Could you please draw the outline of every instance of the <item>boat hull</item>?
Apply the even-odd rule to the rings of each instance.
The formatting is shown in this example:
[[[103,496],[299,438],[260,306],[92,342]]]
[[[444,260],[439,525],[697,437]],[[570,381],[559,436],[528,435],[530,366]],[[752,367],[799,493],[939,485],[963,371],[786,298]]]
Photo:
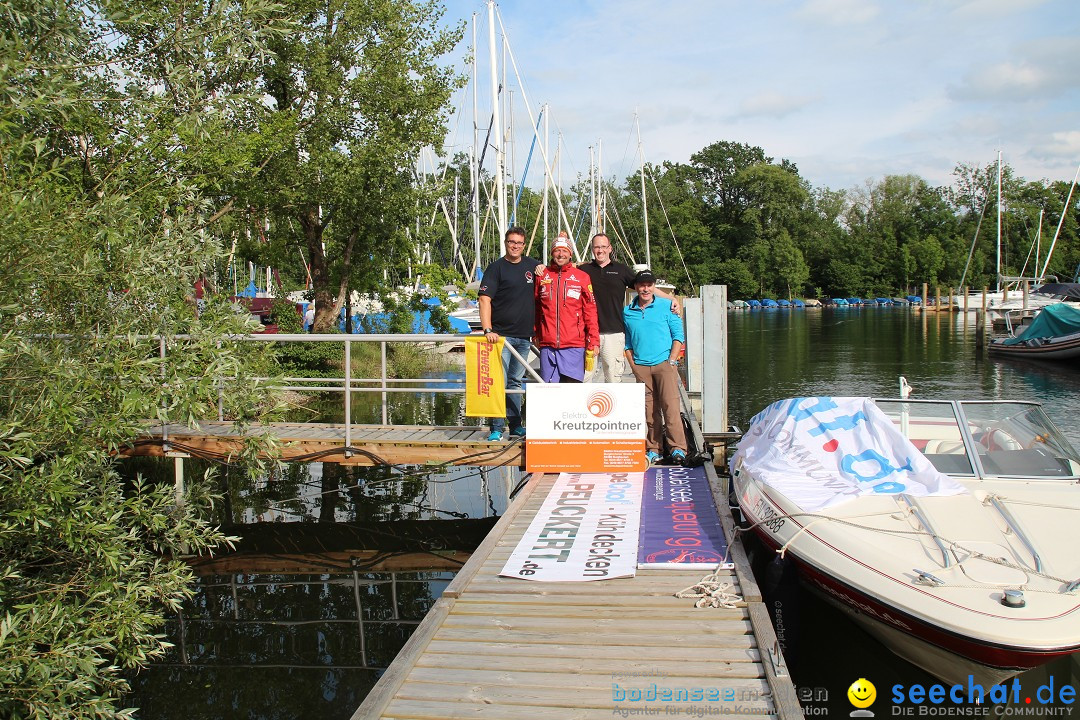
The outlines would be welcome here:
[[[766,512],[766,518],[756,517],[751,506],[741,501],[746,494],[736,485],[741,509],[757,537],[768,547],[794,561],[804,585],[842,611],[897,655],[948,683],[967,683],[970,675],[975,683],[994,684],[1051,661],[1080,651],[1080,643],[1047,648],[1002,644],[952,631],[913,614],[901,606],[845,582],[820,564],[803,555],[794,546],[799,540],[814,539],[814,530],[796,522],[791,524],[798,529],[785,533],[775,531],[777,516]],[[767,495],[761,487],[756,487],[756,496]]]
[[[1000,342],[990,343],[989,348],[990,354],[1001,357],[1034,358],[1048,360],[1067,360],[1080,358],[1080,334],[1051,339],[1041,344],[1029,346],[1024,344],[1006,345]]]

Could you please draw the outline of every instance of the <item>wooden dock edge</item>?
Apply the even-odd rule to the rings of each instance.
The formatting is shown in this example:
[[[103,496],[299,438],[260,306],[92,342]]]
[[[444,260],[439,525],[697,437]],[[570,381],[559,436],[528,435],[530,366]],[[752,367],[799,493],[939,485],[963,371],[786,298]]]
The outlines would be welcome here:
[[[416,658],[425,651],[430,642],[454,606],[462,591],[479,571],[543,478],[542,474],[530,479],[480,545],[446,588],[361,704],[353,714],[350,720],[362,720],[381,716],[401,687],[414,665]]]
[[[729,547],[729,559],[734,565],[744,601],[747,605],[754,634],[758,641],[762,663],[771,692],[778,720],[803,720],[804,714],[799,703],[796,689],[787,670],[787,663],[783,656],[768,609],[762,600],[760,589],[752,573],[746,552],[738,538],[729,507],[729,484],[719,476],[713,463],[705,462],[704,468]],[[680,392],[689,420],[690,431],[698,448],[704,448],[704,437],[693,413],[686,390],[680,386]]]

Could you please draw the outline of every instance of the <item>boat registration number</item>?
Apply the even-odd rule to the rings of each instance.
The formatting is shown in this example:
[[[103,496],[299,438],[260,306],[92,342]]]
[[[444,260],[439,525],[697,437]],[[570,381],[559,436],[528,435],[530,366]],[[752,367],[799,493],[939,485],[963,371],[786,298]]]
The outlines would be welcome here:
[[[775,534],[785,525],[785,519],[779,516],[776,510],[768,500],[751,484],[747,483],[743,488],[742,499],[743,508],[749,508],[749,513],[757,518],[757,523],[766,528]]]

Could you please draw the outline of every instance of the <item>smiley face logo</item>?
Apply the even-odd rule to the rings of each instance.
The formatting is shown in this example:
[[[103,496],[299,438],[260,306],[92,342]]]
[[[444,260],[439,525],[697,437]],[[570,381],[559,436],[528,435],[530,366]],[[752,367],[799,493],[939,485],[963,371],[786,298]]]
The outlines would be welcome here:
[[[863,709],[867,708],[873,704],[876,698],[876,688],[872,683],[864,678],[858,678],[848,689],[847,696],[852,705],[859,709]]]

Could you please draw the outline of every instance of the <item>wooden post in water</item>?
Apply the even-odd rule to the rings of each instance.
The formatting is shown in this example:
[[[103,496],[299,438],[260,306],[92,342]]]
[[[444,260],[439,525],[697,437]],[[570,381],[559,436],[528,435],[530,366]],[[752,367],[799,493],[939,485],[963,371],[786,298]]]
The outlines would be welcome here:
[[[963,291],[964,305],[963,309],[965,313],[965,317],[969,309],[969,289],[967,285],[961,290]]]
[[[980,357],[985,343],[986,319],[986,310],[984,308],[977,311],[977,315],[975,331],[976,357]]]
[[[702,388],[702,415],[701,422],[702,432],[707,435],[722,433],[728,431],[728,393],[727,314],[726,309],[727,285],[707,285],[700,288],[702,303],[703,333],[702,343],[704,366]]]
[[[939,284],[935,288],[935,307],[939,312],[941,308],[941,293]]]
[[[695,416],[702,417],[701,406],[701,395],[703,387],[704,355],[703,343],[704,336],[702,312],[703,308],[701,298],[687,298],[683,305],[687,341],[685,347],[687,389]]]
[[[981,311],[985,314],[987,308],[988,296],[987,298],[988,293],[988,289],[985,285],[982,291],[982,296]]]
[[[923,282],[922,287],[922,292],[921,305],[924,313],[928,308],[928,283]]]

